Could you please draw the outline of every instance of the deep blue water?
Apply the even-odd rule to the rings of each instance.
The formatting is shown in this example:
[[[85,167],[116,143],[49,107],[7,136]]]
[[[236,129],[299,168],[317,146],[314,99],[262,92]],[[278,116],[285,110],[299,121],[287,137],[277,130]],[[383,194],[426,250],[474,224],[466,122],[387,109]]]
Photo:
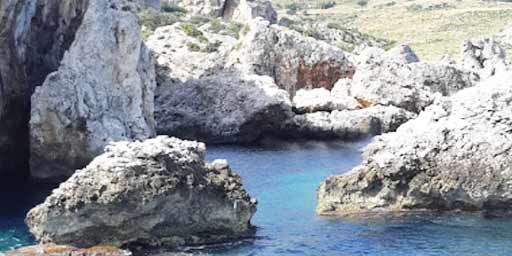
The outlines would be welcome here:
[[[253,197],[259,198],[258,210],[252,222],[258,227],[255,240],[243,242],[239,244],[198,252],[198,254],[223,255],[337,255],[381,255],[385,256],[418,255],[512,255],[512,219],[488,219],[473,215],[454,214],[450,215],[413,215],[398,217],[381,217],[361,219],[329,219],[316,216],[314,211],[316,203],[315,195],[317,186],[328,176],[343,173],[360,162],[360,149],[367,142],[351,143],[327,143],[305,142],[278,144],[267,143],[257,146],[224,146],[208,147],[207,160],[221,158],[227,159],[234,170],[241,174],[245,187]],[[19,246],[34,243],[22,221],[27,209],[43,199],[47,191],[29,186],[20,193],[14,194],[6,192],[13,189],[0,189],[0,251]]]

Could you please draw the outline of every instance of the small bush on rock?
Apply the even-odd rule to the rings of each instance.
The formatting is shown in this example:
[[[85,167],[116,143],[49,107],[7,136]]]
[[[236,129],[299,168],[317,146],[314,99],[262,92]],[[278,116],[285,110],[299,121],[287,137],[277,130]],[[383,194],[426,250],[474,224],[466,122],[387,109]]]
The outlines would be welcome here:
[[[192,24],[187,23],[183,23],[181,24],[180,24],[179,28],[187,34],[188,36],[196,38],[200,41],[203,42],[208,42],[208,39],[204,36],[203,32],[198,29]]]
[[[170,13],[174,13],[176,12],[181,13],[185,13],[187,12],[186,9],[183,8],[170,3],[165,3],[165,2],[161,4],[161,11],[163,12]]]

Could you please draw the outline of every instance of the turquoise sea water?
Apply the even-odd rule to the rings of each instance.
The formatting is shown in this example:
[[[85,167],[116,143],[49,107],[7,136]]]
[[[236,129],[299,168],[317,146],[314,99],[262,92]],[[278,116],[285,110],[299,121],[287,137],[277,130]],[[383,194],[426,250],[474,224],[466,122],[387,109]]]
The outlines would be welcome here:
[[[337,255],[381,255],[385,256],[420,255],[512,255],[512,219],[503,218],[488,219],[473,215],[452,214],[448,215],[413,215],[398,217],[382,217],[367,219],[329,219],[316,216],[314,212],[316,201],[315,195],[317,186],[328,176],[343,173],[360,162],[360,149],[367,142],[351,143],[330,143],[305,142],[301,143],[266,143],[256,146],[222,146],[208,147],[207,160],[226,158],[234,169],[241,174],[246,190],[259,201],[258,210],[252,222],[257,226],[256,239],[232,245],[195,251],[196,254],[207,255]],[[43,199],[48,190],[28,186],[23,193],[7,193],[5,188],[1,189],[0,201],[2,206],[0,213],[0,252],[13,247],[34,243],[22,221],[27,209]]]

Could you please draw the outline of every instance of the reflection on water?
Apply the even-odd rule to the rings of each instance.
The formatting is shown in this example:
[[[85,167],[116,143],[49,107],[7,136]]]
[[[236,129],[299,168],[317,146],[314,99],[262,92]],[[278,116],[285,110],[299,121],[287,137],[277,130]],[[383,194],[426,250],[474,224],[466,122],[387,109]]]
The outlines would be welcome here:
[[[252,146],[208,146],[207,160],[224,158],[229,161],[233,169],[240,173],[243,179],[245,188],[259,201],[258,210],[252,222],[257,226],[257,238],[252,241],[246,241],[223,247],[207,248],[195,253],[202,255],[324,255],[328,256],[359,255],[405,256],[414,255],[512,255],[512,219],[486,219],[473,215],[454,214],[446,215],[431,215],[423,214],[399,216],[381,216],[377,218],[359,218],[344,219],[322,218],[315,215],[314,211],[316,203],[315,192],[318,185],[328,176],[345,172],[360,162],[360,149],[367,142],[351,143],[332,142],[328,143],[309,142],[295,143],[272,143],[268,141],[262,145]],[[0,251],[16,246],[32,243],[32,239],[26,230],[23,220],[26,210],[38,202],[42,201],[46,192],[33,192],[41,189],[26,188],[26,192],[14,194],[2,193],[0,199],[3,206],[0,211]]]

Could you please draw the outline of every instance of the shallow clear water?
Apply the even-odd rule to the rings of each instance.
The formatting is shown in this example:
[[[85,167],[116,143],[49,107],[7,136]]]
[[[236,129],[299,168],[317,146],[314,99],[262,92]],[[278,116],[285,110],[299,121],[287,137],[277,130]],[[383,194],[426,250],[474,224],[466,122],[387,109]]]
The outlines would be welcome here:
[[[223,255],[372,255],[395,256],[412,255],[512,255],[512,219],[486,219],[471,215],[413,215],[398,217],[383,217],[368,219],[329,219],[316,216],[314,212],[316,203],[315,191],[320,182],[328,176],[345,172],[360,161],[360,149],[367,142],[353,143],[328,143],[306,142],[307,143],[266,144],[258,146],[236,146],[208,147],[207,160],[226,158],[234,169],[241,174],[246,190],[259,201],[258,210],[252,222],[258,227],[255,240],[241,243],[235,246],[229,246],[198,252],[198,254]],[[44,198],[47,191],[29,186],[20,193],[14,194],[5,192],[13,189],[0,189],[0,203],[0,252],[13,247],[34,243],[22,221],[25,211]]]

